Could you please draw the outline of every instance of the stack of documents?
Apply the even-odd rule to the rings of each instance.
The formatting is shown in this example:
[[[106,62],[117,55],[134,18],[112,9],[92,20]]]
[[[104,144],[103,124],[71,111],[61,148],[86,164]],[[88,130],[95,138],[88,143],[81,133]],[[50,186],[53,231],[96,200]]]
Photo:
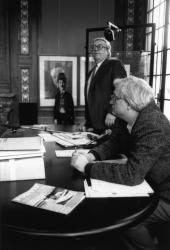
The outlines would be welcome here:
[[[144,180],[141,184],[133,186],[131,186],[119,184],[103,181],[95,179],[90,179],[87,183],[86,179],[84,182],[84,186],[86,197],[129,197],[148,196],[155,191],[153,191],[153,190],[148,183]]]
[[[38,134],[46,141],[54,141],[60,145],[64,147],[73,147],[77,146],[88,145],[94,142],[98,139],[99,135],[93,133],[87,132],[72,132],[74,133],[68,132],[58,132],[51,134],[44,133]]]
[[[45,152],[45,150],[42,139],[38,136],[33,137],[0,138],[0,181],[12,181],[16,180],[39,179],[45,179],[45,173],[43,156]]]

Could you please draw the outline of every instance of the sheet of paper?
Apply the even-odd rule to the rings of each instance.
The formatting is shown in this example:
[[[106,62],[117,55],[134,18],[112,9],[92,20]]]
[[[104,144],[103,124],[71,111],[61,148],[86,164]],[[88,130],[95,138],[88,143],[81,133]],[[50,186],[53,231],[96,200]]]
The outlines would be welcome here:
[[[132,197],[145,196],[149,196],[149,194],[154,192],[152,188],[150,186],[145,180],[140,184],[135,186],[131,186],[113,183],[103,181],[94,179],[91,179],[91,186],[88,186],[86,181],[84,184],[85,190],[86,192],[87,190],[87,197]]]
[[[72,157],[72,154],[76,151],[74,150],[56,150],[55,152],[57,157]],[[87,149],[77,149],[77,153],[87,153],[90,151]]]
[[[90,143],[92,141],[87,138],[83,137],[84,138],[75,139],[69,138],[67,134],[63,133],[65,134],[59,133],[54,133],[52,134],[56,137],[55,140],[57,143],[65,147],[74,146],[86,145]]]

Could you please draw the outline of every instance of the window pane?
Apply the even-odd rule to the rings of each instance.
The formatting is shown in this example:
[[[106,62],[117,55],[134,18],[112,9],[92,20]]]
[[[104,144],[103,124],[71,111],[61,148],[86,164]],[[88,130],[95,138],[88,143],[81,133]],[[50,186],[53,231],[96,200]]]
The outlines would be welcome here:
[[[167,47],[170,48],[170,23],[168,26],[168,40]]]
[[[158,27],[162,27],[164,25],[165,21],[165,5],[166,7],[165,2],[163,2],[160,6],[160,11],[159,20],[156,21],[159,22],[158,25]]]
[[[153,12],[153,23],[156,23],[156,27],[157,29],[159,18],[159,8],[155,8]]]
[[[154,0],[154,6],[155,6],[159,5],[160,1],[161,0]]]
[[[161,59],[162,55],[162,52],[158,52],[160,53],[155,53],[154,58],[154,75],[160,75],[162,70],[162,57]]]
[[[161,77],[159,76],[154,76],[153,81],[153,89],[155,97],[156,98],[157,98],[159,93],[161,81]]]
[[[151,51],[151,34],[148,34],[146,40],[147,38],[146,43],[146,51]]]
[[[157,42],[158,50],[159,51],[163,49],[163,45],[164,33],[164,28],[160,28],[158,31],[158,38]]]
[[[170,101],[165,101],[164,104],[164,113],[170,121]]]
[[[148,10],[149,10],[153,8],[153,0],[148,0]]]
[[[167,53],[167,61],[166,70],[166,74],[170,74],[170,50],[168,50]],[[169,82],[169,84],[170,84],[170,83]]]
[[[169,85],[170,81],[170,76],[166,76],[165,85],[165,99],[170,99],[170,83]],[[170,110],[169,111],[170,113]]]

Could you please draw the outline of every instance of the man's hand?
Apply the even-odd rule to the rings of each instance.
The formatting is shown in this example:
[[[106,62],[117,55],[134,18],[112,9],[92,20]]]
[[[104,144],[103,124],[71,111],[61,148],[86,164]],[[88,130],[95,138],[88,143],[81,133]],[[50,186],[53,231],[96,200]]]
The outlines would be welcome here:
[[[114,124],[116,117],[110,113],[107,113],[105,120],[105,125],[109,127],[110,127]]]
[[[79,153],[73,153],[71,160],[71,163],[70,163],[72,167],[76,168],[77,170],[83,173],[84,173],[85,169],[85,166],[90,162],[86,155],[87,154]]]

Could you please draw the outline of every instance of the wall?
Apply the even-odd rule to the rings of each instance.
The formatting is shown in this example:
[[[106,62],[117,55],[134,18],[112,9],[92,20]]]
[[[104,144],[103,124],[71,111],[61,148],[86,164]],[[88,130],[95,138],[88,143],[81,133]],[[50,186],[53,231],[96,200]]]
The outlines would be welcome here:
[[[45,55],[70,56],[77,57],[77,101],[76,112],[77,116],[83,116],[83,107],[80,107],[80,57],[85,55],[85,37],[87,28],[101,27],[105,26],[107,21],[114,22],[114,9],[115,1],[111,0],[73,0],[69,1],[65,0],[41,0],[40,14],[38,24],[39,22],[38,43],[38,56]],[[41,107],[39,112],[40,122],[44,120],[43,116],[50,114],[50,118],[52,114],[50,107]],[[101,35],[103,36],[103,32]]]
[[[142,23],[145,13],[143,7],[148,0],[68,0],[12,0],[0,0],[0,85],[0,93],[11,92],[17,95],[19,102],[39,103],[39,56],[44,55],[69,56],[77,57],[77,97],[76,116],[83,116],[83,108],[80,104],[80,56],[85,56],[85,33],[87,28],[104,27],[107,21],[120,25],[126,25],[128,16],[127,11],[130,5],[134,5],[135,16],[133,20],[134,23]],[[28,42],[29,48],[29,54],[21,54],[21,27],[23,24],[21,14],[21,1],[28,4],[28,30],[29,38]],[[39,107],[38,108],[39,123],[52,122],[52,107]],[[114,50],[122,50],[126,44],[126,40],[121,32],[113,44]],[[97,32],[90,37],[91,40],[94,36],[103,35],[103,32]],[[28,94],[24,96],[25,88]],[[139,21],[139,16],[143,17]],[[136,38],[136,42],[140,40]]]

